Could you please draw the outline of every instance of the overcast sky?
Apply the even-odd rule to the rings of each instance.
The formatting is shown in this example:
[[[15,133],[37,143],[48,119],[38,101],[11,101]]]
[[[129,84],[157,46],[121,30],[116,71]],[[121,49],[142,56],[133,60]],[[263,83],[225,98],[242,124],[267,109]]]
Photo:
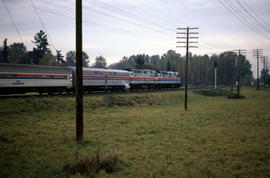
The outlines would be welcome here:
[[[143,53],[151,55],[157,54],[161,55],[172,49],[184,55],[185,49],[176,49],[176,28],[189,26],[192,27],[199,27],[199,49],[192,49],[192,54],[208,54],[219,53],[226,50],[240,49],[248,49],[247,57],[253,65],[253,71],[256,67],[255,59],[252,58],[252,49],[262,48],[265,56],[270,56],[270,0],[83,0],[83,47],[89,56],[92,64],[95,57],[100,55],[104,56],[109,64],[119,61],[124,56],[129,56],[135,54]],[[2,41],[7,38],[9,44],[15,42],[24,42],[30,51],[33,47],[33,35],[43,28],[42,21],[50,38],[51,50],[55,53],[54,47],[62,51],[64,55],[67,51],[75,49],[75,0],[31,0],[12,0],[0,0],[0,40]],[[7,8],[8,8],[15,24],[14,26],[8,13]],[[42,22],[40,22],[38,15],[40,16]],[[15,25],[17,26],[18,31],[17,33]],[[34,7],[36,7],[38,14],[36,12]],[[234,16],[238,14],[238,18]]]

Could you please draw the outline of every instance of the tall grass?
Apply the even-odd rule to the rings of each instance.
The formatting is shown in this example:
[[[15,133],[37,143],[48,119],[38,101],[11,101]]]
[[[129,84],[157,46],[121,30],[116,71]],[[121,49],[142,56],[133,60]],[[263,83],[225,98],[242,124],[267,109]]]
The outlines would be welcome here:
[[[98,144],[100,148],[100,160],[110,153],[117,151],[120,162],[112,173],[103,168],[90,176],[102,177],[106,176],[113,177],[270,177],[270,112],[269,108],[270,96],[270,90],[257,91],[245,88],[242,93],[247,97],[242,100],[230,100],[226,96],[210,97],[189,92],[189,111],[184,111],[183,100],[184,93],[180,91],[149,94],[136,94],[105,96],[88,96],[84,98],[84,141],[79,143],[75,142],[75,98],[64,98],[52,97],[48,98],[6,99],[1,99],[0,108],[0,177],[83,177],[88,175],[77,173],[73,175],[63,169],[68,164],[76,164],[78,160],[85,161],[96,157]]]

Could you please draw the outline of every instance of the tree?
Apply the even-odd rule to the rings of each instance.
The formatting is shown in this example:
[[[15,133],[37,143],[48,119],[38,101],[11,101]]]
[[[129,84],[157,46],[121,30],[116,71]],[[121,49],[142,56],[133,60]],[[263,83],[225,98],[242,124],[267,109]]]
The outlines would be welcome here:
[[[131,56],[132,57],[128,57],[124,56],[118,63],[110,64],[112,65],[108,66],[108,68],[113,69],[128,69],[135,68],[135,61],[132,59],[135,59]]]
[[[171,71],[171,67],[169,59],[167,62],[167,71]]]
[[[22,43],[14,43],[10,45],[9,50],[8,62],[10,63],[23,64],[30,64],[30,63],[29,59],[27,55],[27,51],[26,46]]]
[[[42,51],[36,48],[33,48],[33,50],[28,52],[28,55],[32,64],[39,65],[40,61],[43,57],[43,54],[40,52]]]
[[[59,63],[57,61],[57,57],[53,55],[49,52],[46,52],[43,56],[43,58],[41,59],[39,64],[42,65],[48,65],[52,66],[59,65]]]
[[[106,59],[104,57],[100,56],[95,58],[96,61],[95,64],[91,67],[96,68],[106,68],[107,62],[106,64]]]
[[[61,54],[61,50],[56,50],[57,54],[56,59],[57,57],[57,62],[60,64],[65,64],[64,56]]]
[[[8,61],[9,47],[7,45],[7,40],[6,38],[3,42],[3,47],[0,53],[0,62],[5,63],[9,62]]]
[[[35,43],[35,44],[38,50],[39,49],[41,52],[43,56],[46,52],[51,52],[49,48],[47,47],[50,46],[48,42],[48,39],[46,33],[44,31],[40,30],[39,32],[35,34],[33,43]]]
[[[68,66],[75,66],[76,64],[76,52],[74,51],[68,51],[66,54],[66,63],[64,63]],[[83,67],[89,67],[88,62],[89,64],[89,57],[86,52],[83,51],[82,54],[82,59]]]
[[[263,84],[264,80],[266,85],[270,85],[270,76],[269,71],[266,67],[266,69],[262,69],[261,71],[260,80],[260,82],[262,82]]]
[[[51,53],[50,49],[48,47],[49,45],[47,36],[44,31],[40,30],[39,32],[35,34],[34,39],[34,41],[31,41],[36,45],[36,49],[35,46],[29,56],[31,57],[31,62],[34,64],[38,65],[40,61],[45,53]]]
[[[137,55],[135,59],[136,67],[138,69],[142,69],[143,66],[145,62],[144,61],[144,56],[142,55]]]

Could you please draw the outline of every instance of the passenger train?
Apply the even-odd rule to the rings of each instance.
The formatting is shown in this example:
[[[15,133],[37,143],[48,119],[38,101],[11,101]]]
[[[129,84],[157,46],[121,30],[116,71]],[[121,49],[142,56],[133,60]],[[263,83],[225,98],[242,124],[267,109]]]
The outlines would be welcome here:
[[[40,94],[46,93],[51,94],[56,93],[60,94],[64,92],[70,93],[75,91],[76,81],[76,68],[72,66],[50,66],[36,65],[14,64],[0,63],[0,94],[17,94],[31,92],[37,92]],[[129,90],[146,89],[176,88],[181,87],[181,80],[178,72],[166,71],[161,71],[159,72],[154,70],[140,69],[121,70],[109,69],[87,68],[83,68],[83,86],[84,92],[99,91]]]

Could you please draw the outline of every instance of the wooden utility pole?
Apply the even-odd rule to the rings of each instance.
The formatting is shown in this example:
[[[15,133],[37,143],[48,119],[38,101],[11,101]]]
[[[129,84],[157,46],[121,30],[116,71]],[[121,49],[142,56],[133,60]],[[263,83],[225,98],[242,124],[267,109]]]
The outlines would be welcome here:
[[[188,44],[193,43],[198,43],[198,41],[189,41],[189,39],[198,39],[198,37],[192,37],[189,35],[198,34],[198,32],[190,32],[190,30],[197,30],[200,28],[196,27],[192,28],[189,27],[185,28],[177,28],[177,30],[180,30],[180,32],[178,32],[175,34],[185,35],[187,36],[177,37],[177,39],[186,39],[186,41],[177,41],[177,43],[184,43],[187,45],[185,46],[175,46],[178,48],[186,48],[186,68],[185,85],[185,99],[184,106],[185,110],[187,110],[188,96],[187,94],[188,90],[188,66],[189,52],[189,48],[198,48],[198,46],[191,46]],[[181,32],[181,29],[182,30],[186,30],[186,32]]]
[[[234,73],[235,61],[236,60],[232,59],[232,65],[231,78],[231,96],[233,96],[234,84]]]
[[[76,92],[75,90],[76,96],[76,140],[79,141],[83,139],[83,89],[82,82],[83,84],[82,75],[82,0],[76,0]]]
[[[262,59],[263,65],[263,75],[264,85],[264,89],[266,87],[266,83],[265,85],[266,79],[266,65],[268,61],[268,57],[267,56],[263,56],[263,61]]]
[[[247,52],[247,50],[239,49],[238,50],[234,50],[234,52],[238,52],[238,61],[237,59],[238,63],[238,73],[237,88],[237,97],[239,98],[241,95],[241,72],[242,68],[241,55],[242,55]]]
[[[215,76],[215,84],[214,89],[216,89],[217,81],[217,62],[215,60],[214,64],[214,68]]]
[[[254,56],[257,60],[257,89],[258,91],[260,86],[259,72],[259,58],[263,57],[262,56],[262,52],[263,53],[262,49],[253,49],[253,58]]]

